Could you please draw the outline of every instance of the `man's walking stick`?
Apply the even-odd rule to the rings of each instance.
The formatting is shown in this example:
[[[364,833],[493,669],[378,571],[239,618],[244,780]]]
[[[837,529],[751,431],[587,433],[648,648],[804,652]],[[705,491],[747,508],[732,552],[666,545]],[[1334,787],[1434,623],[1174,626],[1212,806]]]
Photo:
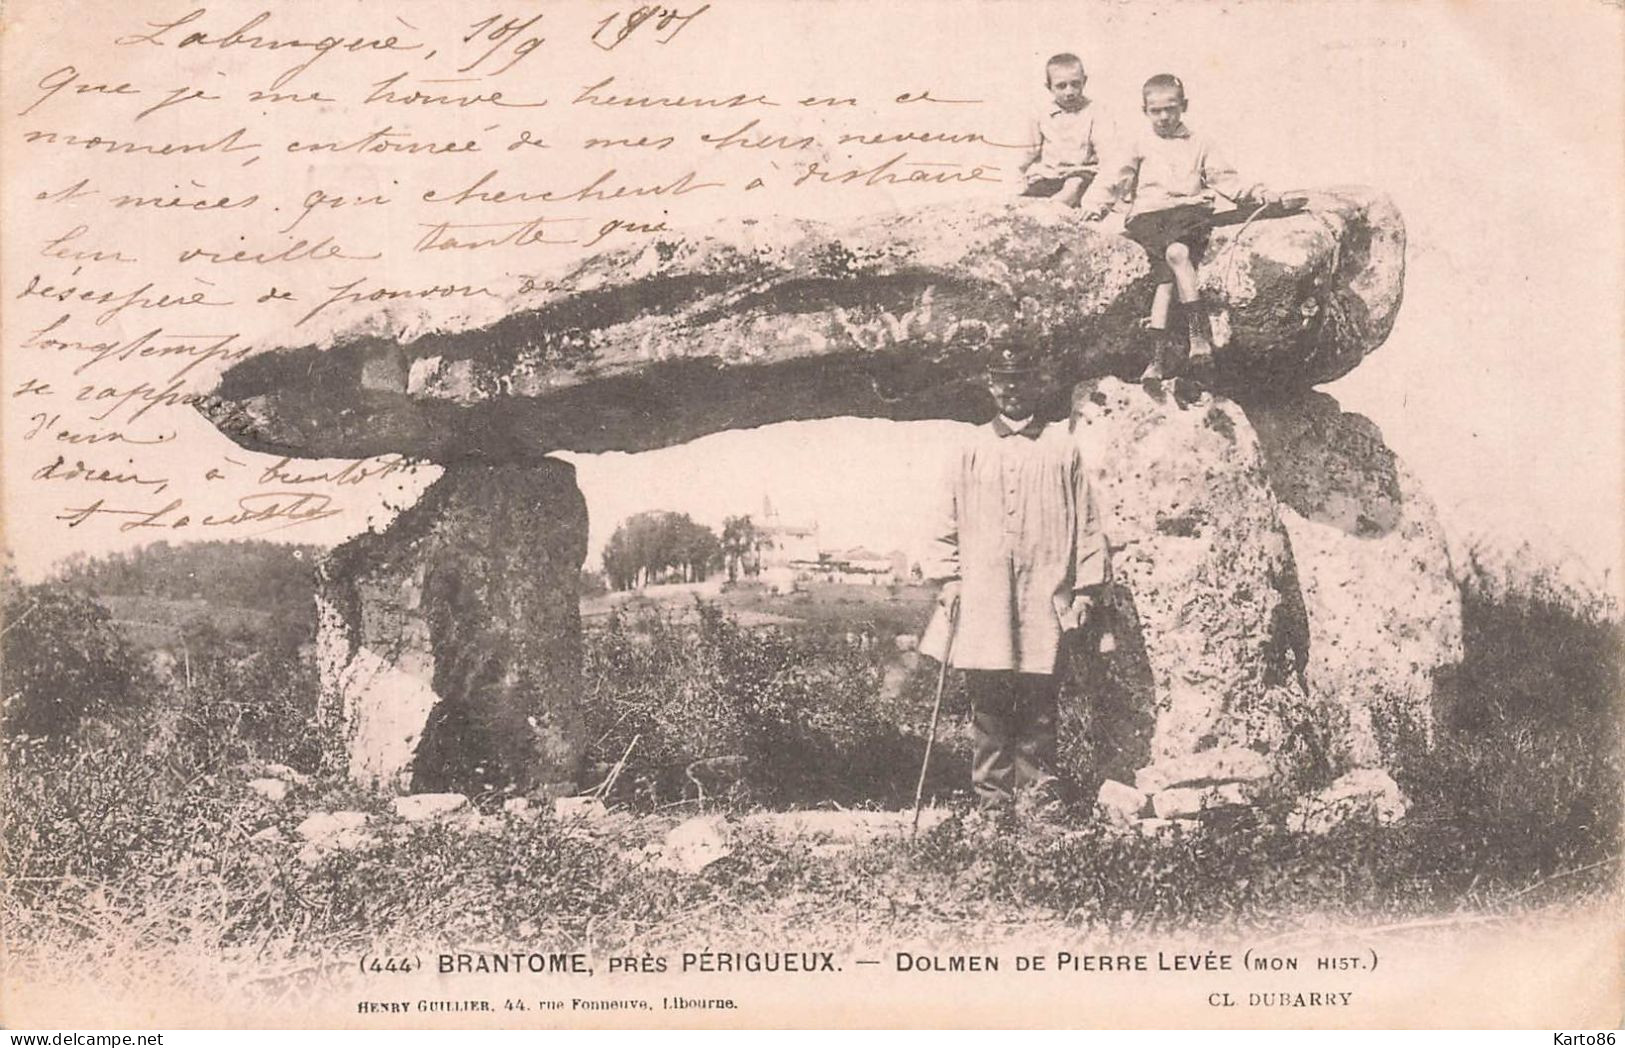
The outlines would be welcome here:
[[[959,605],[957,597],[949,609],[948,634],[944,648],[931,716],[926,748],[916,788],[911,833],[911,841],[917,834],[923,799],[923,791],[931,758],[953,645],[957,631],[957,618]]]

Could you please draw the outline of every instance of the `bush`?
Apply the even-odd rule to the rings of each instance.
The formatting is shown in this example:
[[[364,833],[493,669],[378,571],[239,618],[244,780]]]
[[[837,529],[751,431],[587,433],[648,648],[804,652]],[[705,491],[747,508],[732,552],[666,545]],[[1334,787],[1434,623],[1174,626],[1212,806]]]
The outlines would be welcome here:
[[[720,911],[739,935],[765,926],[834,941],[856,929],[898,937],[946,937],[968,928],[1023,924],[1174,929],[1215,921],[1282,927],[1309,913],[1359,921],[1461,909],[1501,911],[1615,883],[1621,846],[1620,627],[1548,596],[1468,592],[1459,701],[1440,716],[1434,750],[1395,772],[1413,802],[1409,818],[1393,828],[1349,824],[1322,838],[1286,832],[1280,810],[1212,813],[1200,831],[1151,838],[1110,832],[1078,809],[1066,831],[1035,825],[1010,834],[976,814],[950,818],[913,844],[879,842],[831,855],[742,828],[729,855],[694,877],[654,868],[639,849],[674,821],[612,816],[598,835],[549,819],[503,818],[497,830],[394,826],[373,849],[301,860],[293,828],[308,810],[383,809],[384,801],[332,780],[297,789],[295,801],[273,806],[244,790],[236,763],[253,758],[315,768],[313,670],[294,653],[247,649],[199,630],[189,635],[191,684],[175,681],[146,718],[129,717],[44,743],[14,734],[0,781],[0,866],[8,875],[0,916],[12,944],[52,941],[75,966],[97,937],[136,936],[153,955],[180,941],[223,956],[242,946],[350,956],[373,942],[523,943],[534,948],[567,948],[588,938],[601,951],[686,936],[712,943]],[[783,804],[874,801],[905,809],[911,799],[936,674],[928,661],[911,672],[839,635],[747,630],[700,604],[691,619],[618,617],[586,637],[586,708],[597,761],[617,761],[637,737],[613,800],[648,806],[705,798]],[[952,724],[964,698],[952,690],[945,705],[938,789],[966,780]],[[109,624],[70,600],[81,639]]]
[[[1610,859],[1620,853],[1625,756],[1618,699],[1625,676],[1625,637],[1607,602],[1575,599],[1557,588],[1538,584],[1521,588],[1488,586],[1481,577],[1463,586],[1464,661],[1453,687],[1457,697],[1442,714],[1434,749],[1396,769],[1396,777],[1416,802],[1409,821],[1420,826],[1451,827],[1488,873],[1542,875]]]
[[[173,681],[164,713],[168,721],[169,759],[194,774],[217,774],[240,762],[255,760],[285,764],[306,772],[317,771],[324,757],[337,751],[316,723],[318,683],[314,664],[296,651],[273,649],[246,651],[192,634],[187,646],[196,653],[190,660],[189,679]]]
[[[89,715],[123,715],[138,709],[149,697],[152,681],[144,663],[104,608],[83,594],[55,583],[7,587],[4,603],[4,631],[0,653],[0,693],[3,697],[3,730],[10,739],[21,735],[65,739]]]
[[[122,746],[46,746],[14,737],[8,740],[5,789],[0,797],[0,839],[5,869],[23,885],[38,879],[75,877],[93,881],[117,878],[130,866],[134,855],[171,836],[174,813],[165,801],[169,793],[162,764]]]
[[[1486,594],[1482,586],[1463,587],[1464,660],[1457,688],[1462,698],[1449,713],[1452,727],[1477,730],[1496,722],[1537,723],[1584,729],[1618,724],[1618,696],[1625,681],[1625,629],[1596,605],[1576,606],[1568,601],[1535,593]]]
[[[647,804],[722,795],[782,804],[809,801],[899,801],[910,798],[923,750],[923,721],[930,704],[904,706],[882,696],[883,669],[874,653],[861,651],[838,637],[791,636],[773,629],[751,631],[728,619],[714,606],[699,604],[693,625],[651,612],[632,620],[614,615],[604,629],[587,637],[585,664],[588,724],[594,759],[603,765],[618,760],[638,738],[620,782]]]

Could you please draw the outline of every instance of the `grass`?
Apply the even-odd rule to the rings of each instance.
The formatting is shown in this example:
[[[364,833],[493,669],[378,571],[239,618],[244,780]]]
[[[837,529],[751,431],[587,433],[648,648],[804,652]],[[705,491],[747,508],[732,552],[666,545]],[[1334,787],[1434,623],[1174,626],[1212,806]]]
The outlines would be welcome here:
[[[586,665],[596,758],[602,767],[632,751],[611,801],[627,812],[600,832],[554,820],[489,813],[486,829],[392,822],[382,800],[321,772],[309,664],[290,651],[277,659],[228,647],[195,658],[193,686],[118,718],[87,721],[73,737],[9,742],[0,809],[1,908],[13,974],[62,968],[122,985],[152,973],[131,958],[169,958],[170,975],[209,993],[225,971],[323,972],[383,943],[635,951],[699,940],[710,942],[968,941],[1024,927],[1117,936],[1210,926],[1287,930],[1315,917],[1380,923],[1438,914],[1502,915],[1527,905],[1590,898],[1618,884],[1621,821],[1620,630],[1610,614],[1517,597],[1466,597],[1467,659],[1434,749],[1394,771],[1414,804],[1408,820],[1391,830],[1353,824],[1322,838],[1287,833],[1278,812],[1263,809],[1210,820],[1200,832],[1153,838],[1119,835],[1086,820],[1005,832],[963,811],[909,843],[885,840],[838,852],[740,827],[727,856],[695,875],[660,869],[643,849],[688,814],[831,803],[907,807],[934,680],[928,664],[904,673],[884,645],[852,645],[840,629],[745,630],[710,606],[686,616],[616,616],[588,636]],[[308,856],[294,830],[307,811],[368,810],[384,828],[376,848]],[[244,787],[266,760],[287,763],[315,776],[279,806]],[[938,767],[942,793],[963,777],[963,744],[949,732]],[[720,770],[704,758],[739,756]]]

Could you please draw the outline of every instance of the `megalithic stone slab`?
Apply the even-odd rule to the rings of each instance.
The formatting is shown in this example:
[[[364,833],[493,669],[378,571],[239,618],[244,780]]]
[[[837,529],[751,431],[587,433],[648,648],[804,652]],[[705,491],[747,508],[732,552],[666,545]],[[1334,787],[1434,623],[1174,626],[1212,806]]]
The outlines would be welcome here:
[[[1248,777],[1285,781],[1312,774],[1335,719],[1307,690],[1302,673],[1308,636],[1288,536],[1270,489],[1257,436],[1238,404],[1208,395],[1188,404],[1110,378],[1081,384],[1075,389],[1072,423],[1113,548],[1113,583],[1106,606],[1119,647],[1110,657],[1086,656],[1084,693],[1063,703],[1063,725],[1079,745],[1062,753],[1072,773],[1083,776],[1099,766],[1124,777],[1149,764],[1193,770],[1197,774],[1239,771],[1245,750]],[[1231,768],[1217,769],[1213,757],[1233,751]]]
[[[399,792],[574,792],[582,756],[579,572],[586,553],[587,513],[571,464],[545,459],[529,466],[452,466],[383,532],[362,534],[334,550],[322,564],[318,648],[325,709],[342,715],[349,773],[357,781]]]
[[[516,295],[501,318],[470,329],[432,332],[406,341],[372,335],[265,352],[232,367],[203,411],[230,437],[253,450],[304,457],[356,457],[392,452],[434,461],[528,462],[552,451],[643,450],[687,441],[709,433],[787,420],[842,416],[978,420],[985,407],[981,356],[966,333],[1016,322],[1040,338],[1053,389],[1064,390],[1077,378],[1136,375],[1151,357],[1151,335],[1139,326],[1154,290],[1142,247],[1072,212],[1043,203],[990,200],[937,205],[840,227],[795,220],[733,220],[588,257],[541,290]],[[1343,375],[1387,337],[1401,298],[1405,230],[1398,213],[1380,193],[1351,189],[1310,194],[1305,213],[1218,228],[1203,270],[1204,307],[1230,336],[1218,359],[1225,381],[1237,389],[1302,388]]]
[[[1215,355],[1229,390],[1240,398],[1271,391],[1301,390],[1345,375],[1388,338],[1402,302],[1406,239],[1404,221],[1390,199],[1367,189],[1352,187],[1307,193],[1308,207],[1301,214],[1224,226],[1215,230],[1199,274],[1201,296],[1215,333],[1226,332],[1229,340]]]
[[[1280,515],[1290,537],[1306,609],[1310,640],[1306,676],[1312,692],[1347,716],[1348,726],[1334,735],[1341,743],[1330,756],[1336,768],[1388,768],[1432,744],[1435,706],[1451,697],[1455,672],[1463,659],[1462,606],[1437,508],[1411,472],[1386,444],[1378,427],[1364,416],[1343,412],[1332,396],[1312,391],[1247,405],[1246,412],[1257,431],[1270,484],[1281,505]]]
[[[1314,787],[1353,769],[1394,769],[1413,762],[1433,747],[1434,707],[1451,697],[1454,672],[1462,658],[1462,605],[1434,505],[1368,419],[1344,411],[1325,393],[1302,391],[1245,405],[1207,395],[1185,402],[1106,379],[1077,387],[1073,423],[1115,551],[1109,608],[1119,644],[1114,654],[1073,659],[1080,689],[1063,692],[1063,756],[1073,773],[1132,774],[1135,787],[1147,793],[1241,781],[1263,792]]]

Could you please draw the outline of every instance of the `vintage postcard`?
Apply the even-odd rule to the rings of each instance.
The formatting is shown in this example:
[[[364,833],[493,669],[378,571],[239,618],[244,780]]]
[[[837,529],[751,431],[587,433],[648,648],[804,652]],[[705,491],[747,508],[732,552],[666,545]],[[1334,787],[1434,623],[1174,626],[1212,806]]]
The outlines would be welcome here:
[[[10,1028],[1153,1027],[1535,1027],[1578,1036],[1621,1021],[1621,540],[1625,14],[1618,4],[680,0],[634,3],[5,0],[1,27],[3,597],[2,1022]]]

